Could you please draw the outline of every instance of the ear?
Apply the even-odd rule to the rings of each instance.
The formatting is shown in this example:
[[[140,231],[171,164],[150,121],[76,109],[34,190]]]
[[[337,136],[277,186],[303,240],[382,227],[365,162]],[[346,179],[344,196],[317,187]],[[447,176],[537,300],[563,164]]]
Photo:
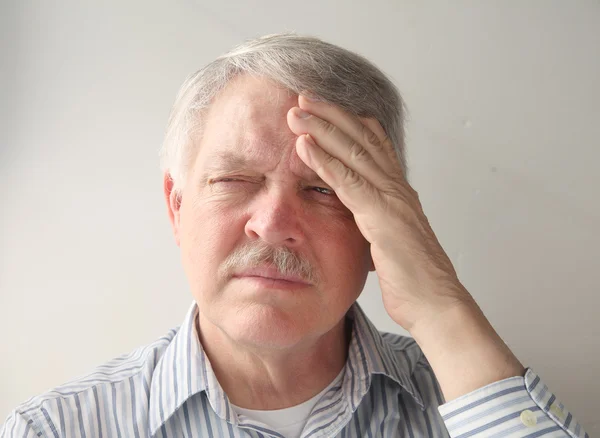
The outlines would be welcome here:
[[[181,194],[177,191],[173,190],[174,183],[171,175],[167,172],[165,172],[163,181],[164,185],[164,195],[167,206],[169,218],[171,223],[175,239],[177,245],[180,246],[180,218]]]

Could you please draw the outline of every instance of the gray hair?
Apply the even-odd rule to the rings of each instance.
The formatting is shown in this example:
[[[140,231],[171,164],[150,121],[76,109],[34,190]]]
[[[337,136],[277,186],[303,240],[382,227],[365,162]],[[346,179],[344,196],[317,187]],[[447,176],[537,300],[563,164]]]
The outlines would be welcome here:
[[[383,72],[362,56],[314,37],[301,36],[291,33],[264,36],[247,42],[234,48],[187,78],[180,89],[170,113],[164,141],[160,153],[162,170],[169,173],[176,191],[183,189],[189,168],[196,154],[202,129],[202,117],[216,96],[235,77],[242,74],[265,77],[279,83],[297,95],[306,91],[314,98],[336,105],[356,116],[374,118],[380,123],[395,147],[399,161],[406,175],[407,169],[404,148],[404,128],[405,106],[399,91]]]

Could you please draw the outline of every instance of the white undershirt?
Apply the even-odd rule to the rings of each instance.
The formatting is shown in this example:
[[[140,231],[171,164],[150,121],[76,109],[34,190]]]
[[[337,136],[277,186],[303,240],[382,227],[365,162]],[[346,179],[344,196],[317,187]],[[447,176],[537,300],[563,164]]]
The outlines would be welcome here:
[[[344,367],[336,378],[324,389],[320,393],[308,400],[298,405],[287,408],[276,410],[258,410],[246,409],[233,405],[233,409],[238,415],[241,414],[251,419],[265,424],[282,435],[287,438],[299,438],[312,410],[316,405],[320,399],[327,391],[341,380],[344,372]]]

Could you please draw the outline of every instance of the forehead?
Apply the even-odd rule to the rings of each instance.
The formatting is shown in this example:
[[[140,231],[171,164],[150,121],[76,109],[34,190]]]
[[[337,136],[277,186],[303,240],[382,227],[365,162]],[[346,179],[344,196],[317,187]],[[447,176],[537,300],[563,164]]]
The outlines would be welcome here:
[[[265,119],[264,115],[277,111],[277,115],[284,116],[287,110],[298,103],[298,96],[279,84],[266,78],[247,75],[239,75],[230,81],[227,85],[215,98],[208,115],[209,121],[219,114],[225,114],[239,118],[250,119],[257,122]]]
[[[227,155],[236,155],[263,161],[282,157],[282,153],[287,153],[289,158],[295,154],[294,146],[296,138],[287,125],[286,115],[290,108],[298,104],[298,96],[276,83],[265,78],[253,77],[245,75],[235,78],[218,94],[205,117],[200,153],[205,158]]]

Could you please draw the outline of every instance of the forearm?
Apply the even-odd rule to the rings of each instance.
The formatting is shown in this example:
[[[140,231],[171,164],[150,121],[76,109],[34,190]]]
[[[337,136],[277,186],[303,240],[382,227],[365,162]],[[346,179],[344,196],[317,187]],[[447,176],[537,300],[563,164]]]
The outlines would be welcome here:
[[[432,367],[447,402],[494,382],[514,376],[523,376],[526,370],[493,328],[475,301],[469,304],[455,306],[437,314],[421,324],[415,326],[411,334],[419,345]]]

